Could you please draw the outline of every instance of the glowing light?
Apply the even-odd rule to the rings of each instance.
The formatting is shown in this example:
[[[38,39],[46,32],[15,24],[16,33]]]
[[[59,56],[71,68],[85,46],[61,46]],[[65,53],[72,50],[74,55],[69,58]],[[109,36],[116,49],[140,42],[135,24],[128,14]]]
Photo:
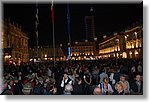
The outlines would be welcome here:
[[[47,57],[47,54],[45,54],[45,57]]]
[[[140,54],[136,51],[135,50],[135,55],[138,54]]]
[[[137,36],[137,32],[134,32],[135,36]]]
[[[94,40],[97,41],[97,37],[95,37]]]
[[[78,44],[78,42],[75,42],[75,44]]]
[[[131,55],[132,53],[133,52],[128,53]]]
[[[125,39],[127,39],[127,36],[125,36]]]
[[[127,58],[127,53],[125,52],[123,52],[123,58]]]
[[[88,42],[88,40],[85,40],[85,42]]]
[[[61,47],[64,45],[60,44],[60,48]]]
[[[71,54],[70,47],[68,47],[68,56],[69,58]]]
[[[30,59],[31,62],[33,59]]]

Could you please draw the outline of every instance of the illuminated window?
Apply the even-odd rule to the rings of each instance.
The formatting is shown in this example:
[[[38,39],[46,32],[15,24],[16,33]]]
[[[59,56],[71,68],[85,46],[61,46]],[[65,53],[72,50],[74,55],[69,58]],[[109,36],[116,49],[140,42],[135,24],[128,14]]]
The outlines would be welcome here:
[[[142,47],[142,42],[143,41],[139,40],[139,47]]]
[[[139,42],[137,38],[136,43],[136,48],[138,48]]]
[[[127,58],[127,53],[125,52],[123,52],[123,58]]]
[[[135,50],[135,55],[139,54],[137,50]]]
[[[132,42],[131,45],[132,48],[134,48],[134,42]]]
[[[129,52],[130,58],[132,58],[132,52],[131,51]]]

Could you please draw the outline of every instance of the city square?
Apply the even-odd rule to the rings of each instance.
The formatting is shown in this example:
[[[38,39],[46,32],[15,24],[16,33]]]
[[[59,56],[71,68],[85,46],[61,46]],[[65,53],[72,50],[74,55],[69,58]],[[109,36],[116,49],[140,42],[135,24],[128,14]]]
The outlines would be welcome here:
[[[72,3],[70,2],[58,3],[52,0],[52,2],[42,3],[38,2],[28,3],[20,3],[16,4],[6,3],[3,4],[3,13],[1,38],[3,67],[3,83],[1,93],[1,95],[143,95],[143,2],[137,2],[129,4],[123,3],[122,4],[116,3]]]

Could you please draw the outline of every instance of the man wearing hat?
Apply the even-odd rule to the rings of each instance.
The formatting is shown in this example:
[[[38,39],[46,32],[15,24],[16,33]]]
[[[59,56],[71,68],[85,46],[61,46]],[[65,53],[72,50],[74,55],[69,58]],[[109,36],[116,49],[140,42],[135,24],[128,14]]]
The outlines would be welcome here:
[[[18,78],[16,77],[14,77],[14,84],[12,85],[12,89],[11,89],[14,95],[20,95],[22,93],[21,90],[22,87],[21,86],[18,82]]]

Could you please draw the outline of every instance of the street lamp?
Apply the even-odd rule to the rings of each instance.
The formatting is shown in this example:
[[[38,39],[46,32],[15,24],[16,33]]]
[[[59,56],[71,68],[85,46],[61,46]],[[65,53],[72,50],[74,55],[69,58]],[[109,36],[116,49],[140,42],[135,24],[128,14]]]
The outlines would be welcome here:
[[[88,42],[88,40],[85,40],[85,42]]]
[[[67,43],[68,46],[70,46],[70,43]]]
[[[137,39],[137,32],[134,32],[134,33]]]
[[[103,38],[106,38],[108,36],[104,35]]]
[[[97,37],[94,37],[94,41],[97,41]]]
[[[64,44],[60,44],[60,47],[64,46],[62,45]]]
[[[75,43],[76,44],[78,44],[77,40]]]

